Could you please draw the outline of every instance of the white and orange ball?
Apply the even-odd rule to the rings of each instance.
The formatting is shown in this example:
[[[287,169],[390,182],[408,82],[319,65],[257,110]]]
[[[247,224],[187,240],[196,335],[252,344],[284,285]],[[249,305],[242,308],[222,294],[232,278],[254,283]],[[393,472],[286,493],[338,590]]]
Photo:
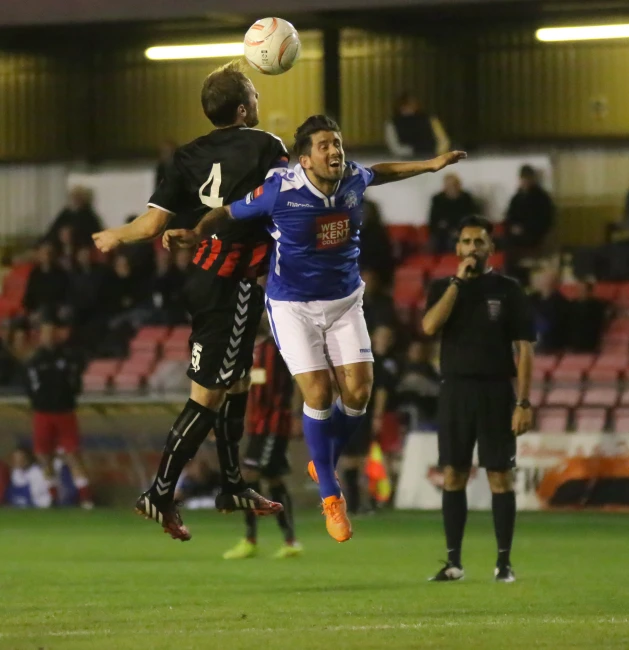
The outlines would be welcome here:
[[[275,17],[259,19],[250,27],[245,36],[244,44],[245,48],[245,56],[249,64],[261,73],[271,75],[279,75],[291,69],[297,60],[301,50],[301,45],[298,33],[292,24],[285,20]]]

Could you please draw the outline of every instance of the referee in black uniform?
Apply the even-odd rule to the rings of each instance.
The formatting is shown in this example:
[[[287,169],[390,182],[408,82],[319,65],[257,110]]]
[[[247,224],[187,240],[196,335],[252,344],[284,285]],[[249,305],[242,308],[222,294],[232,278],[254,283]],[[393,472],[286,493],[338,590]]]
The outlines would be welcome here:
[[[441,371],[443,377],[439,401],[439,462],[444,471],[444,487],[442,509],[449,560],[432,580],[449,581],[462,579],[464,574],[461,558],[461,549],[467,515],[466,485],[469,477],[474,447],[478,441],[479,465],[486,468],[492,495],[492,510],[498,549],[495,580],[512,583],[515,579],[510,559],[516,512],[513,471],[516,455],[516,436],[525,433],[532,425],[532,412],[529,400],[533,354],[534,324],[525,293],[516,281],[486,267],[493,248],[491,223],[480,217],[470,217],[461,222],[456,251],[461,261],[455,276],[435,281],[430,287],[426,313],[422,322],[424,330],[429,336],[441,332]],[[517,376],[517,398],[512,379]]]

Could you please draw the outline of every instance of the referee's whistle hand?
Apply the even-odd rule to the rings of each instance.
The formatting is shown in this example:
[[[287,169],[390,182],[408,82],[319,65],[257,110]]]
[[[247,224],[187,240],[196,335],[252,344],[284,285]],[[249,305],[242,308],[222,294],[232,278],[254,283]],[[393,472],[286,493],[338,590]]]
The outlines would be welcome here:
[[[463,280],[468,279],[470,271],[473,271],[476,266],[478,262],[477,258],[472,256],[468,256],[463,259],[459,265],[457,269],[457,277]]]
[[[533,413],[531,408],[524,408],[517,406],[514,410],[512,418],[512,430],[515,436],[518,436],[523,434],[530,430],[532,426]]]

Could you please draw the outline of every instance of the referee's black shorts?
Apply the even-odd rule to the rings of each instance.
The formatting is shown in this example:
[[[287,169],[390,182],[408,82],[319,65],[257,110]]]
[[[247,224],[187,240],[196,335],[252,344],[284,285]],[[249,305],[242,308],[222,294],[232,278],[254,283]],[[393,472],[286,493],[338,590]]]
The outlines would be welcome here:
[[[447,377],[442,381],[439,399],[438,428],[439,463],[442,467],[451,466],[457,469],[467,469],[471,467],[475,443],[478,442],[479,465],[490,471],[504,471],[515,467],[516,451],[516,438],[512,431],[511,423],[515,400],[513,385],[511,380],[503,379],[468,377]]]

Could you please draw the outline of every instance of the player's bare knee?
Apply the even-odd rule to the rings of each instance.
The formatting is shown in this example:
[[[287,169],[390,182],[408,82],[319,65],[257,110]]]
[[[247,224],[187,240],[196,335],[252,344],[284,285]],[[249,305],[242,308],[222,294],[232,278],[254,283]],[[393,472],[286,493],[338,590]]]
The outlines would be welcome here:
[[[459,469],[451,466],[444,467],[444,489],[447,491],[459,491],[465,489],[468,481],[470,472],[469,469]]]
[[[235,394],[244,393],[250,390],[251,384],[251,378],[248,373],[245,377],[237,381],[233,386],[229,388],[227,392],[230,394]]]
[[[226,389],[222,388],[218,388],[208,389],[192,381],[190,397],[193,401],[211,410],[216,411],[220,410],[221,407],[225,398]]]
[[[497,494],[509,492],[513,491],[514,487],[514,476],[512,471],[509,470],[504,472],[488,471],[487,474],[489,484],[492,493]]]
[[[304,373],[296,376],[297,382],[301,390],[304,402],[309,408],[317,410],[325,410],[331,407],[332,401],[332,387],[328,372],[317,371],[310,373]]]
[[[371,383],[365,383],[348,389],[342,397],[343,404],[347,407],[359,411],[366,409],[371,395]]]

